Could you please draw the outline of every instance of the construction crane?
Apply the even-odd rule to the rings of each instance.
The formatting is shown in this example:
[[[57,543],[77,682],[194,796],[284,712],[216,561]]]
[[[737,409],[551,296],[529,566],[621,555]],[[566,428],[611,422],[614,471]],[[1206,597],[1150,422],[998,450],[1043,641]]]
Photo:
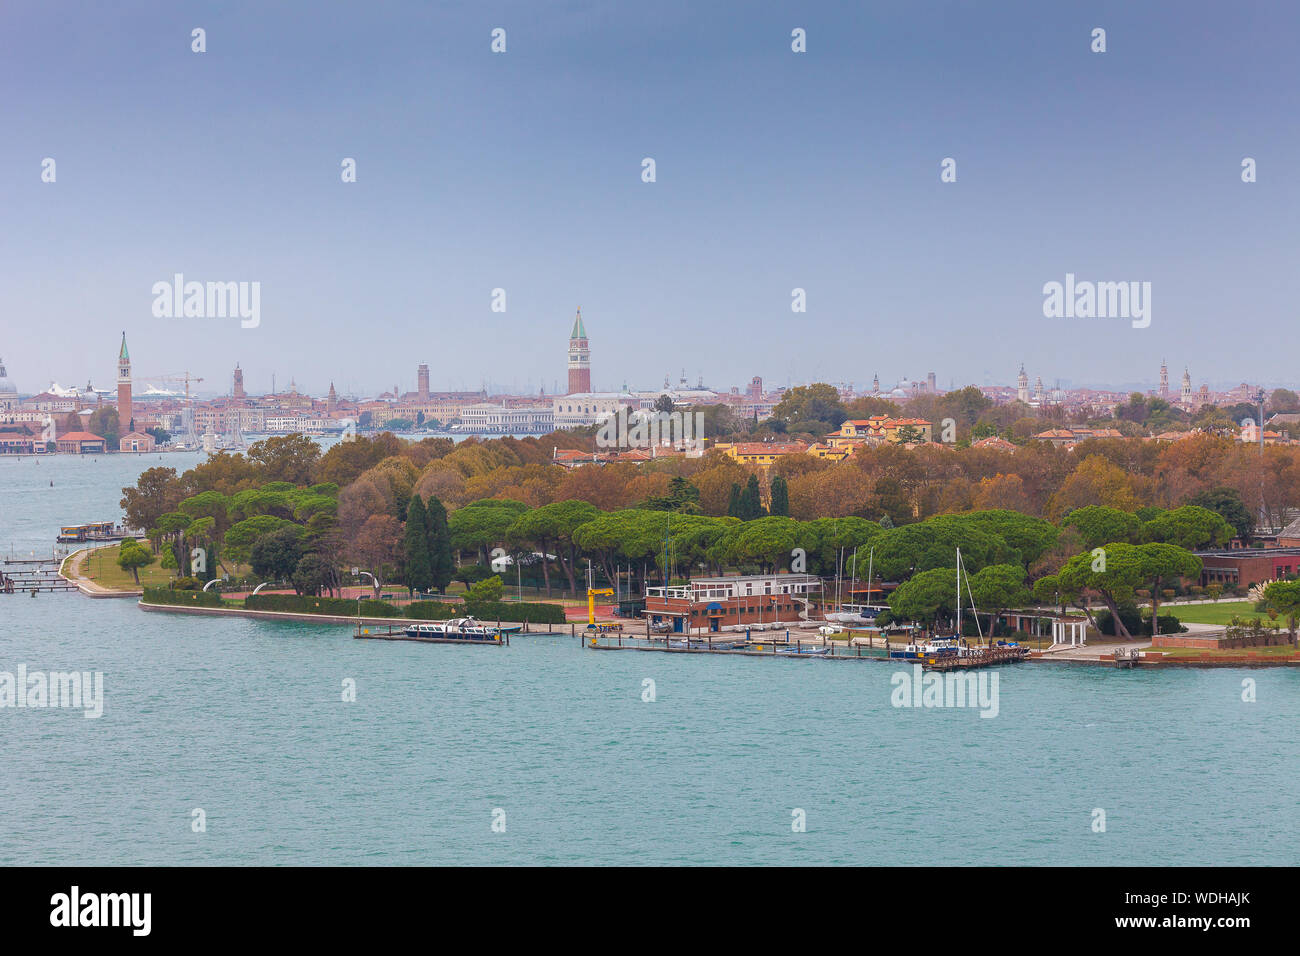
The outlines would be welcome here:
[[[171,383],[184,382],[185,386],[185,397],[187,404],[191,401],[190,382],[199,383],[204,381],[203,377],[192,376],[187,372],[168,375],[148,376],[140,376],[141,382],[166,382]]]
[[[193,405],[190,386],[191,382],[200,383],[205,380],[201,377],[193,376],[187,371],[182,373],[153,376],[141,376],[140,381],[145,382],[161,382],[174,383],[183,382],[185,386],[185,408],[188,412],[188,420],[186,424],[186,442],[190,444],[197,444],[197,438],[194,429]]]

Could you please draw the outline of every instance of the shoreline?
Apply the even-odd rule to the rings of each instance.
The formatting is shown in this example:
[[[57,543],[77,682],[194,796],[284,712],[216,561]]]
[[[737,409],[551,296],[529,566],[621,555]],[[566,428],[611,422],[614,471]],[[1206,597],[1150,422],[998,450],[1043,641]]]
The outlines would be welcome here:
[[[376,617],[273,611],[239,608],[218,608],[177,605],[150,604],[141,599],[135,605],[142,610],[149,612],[168,612],[214,616],[231,616],[270,620],[314,621],[335,624],[355,625],[359,622],[367,625],[428,623],[413,618],[397,617]],[[503,622],[483,622],[490,624],[526,628],[518,633],[549,634],[563,634],[561,631],[545,630],[548,625],[534,625],[535,631],[527,631],[528,622]],[[549,625],[557,628],[562,625]]]
[[[268,620],[319,622],[335,625],[354,624],[380,625],[413,622],[414,619],[387,617],[364,617],[256,610],[239,608],[216,608],[150,604],[140,599],[136,604],[142,611],[214,616],[229,616]],[[1134,665],[1134,669],[1207,668],[1258,668],[1300,666],[1300,654],[1270,659],[1259,656],[1238,658],[1212,657],[1150,659],[1143,656]],[[1033,652],[1024,662],[1116,668],[1112,656],[1084,657],[1069,657]],[[555,635],[577,637],[576,622],[568,622],[572,632],[567,636],[560,630],[549,630],[563,625],[537,625],[537,629],[529,632],[527,622],[510,622],[502,620],[500,626],[522,626],[521,634]],[[669,653],[710,653],[746,656],[733,651],[711,651],[696,649],[666,650],[648,646],[627,649],[657,650]],[[793,655],[761,654],[748,656],[781,657]],[[811,659],[824,659],[819,655],[806,655]]]

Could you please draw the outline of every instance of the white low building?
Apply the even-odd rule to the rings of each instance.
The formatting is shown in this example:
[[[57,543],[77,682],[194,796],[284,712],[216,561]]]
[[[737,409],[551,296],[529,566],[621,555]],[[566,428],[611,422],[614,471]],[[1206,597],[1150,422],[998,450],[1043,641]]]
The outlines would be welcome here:
[[[460,431],[480,433],[522,433],[545,434],[554,430],[555,413],[553,405],[511,407],[488,402],[462,406],[460,413]]]
[[[599,424],[609,417],[617,414],[619,409],[625,407],[632,409],[641,408],[641,400],[625,391],[621,392],[596,392],[578,393],[552,398],[554,428],[559,429],[580,427]]]

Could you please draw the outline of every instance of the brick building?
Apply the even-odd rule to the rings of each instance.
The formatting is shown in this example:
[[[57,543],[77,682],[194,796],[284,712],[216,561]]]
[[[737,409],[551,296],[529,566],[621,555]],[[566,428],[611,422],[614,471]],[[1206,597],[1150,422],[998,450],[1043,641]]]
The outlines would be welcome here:
[[[819,577],[803,574],[773,574],[698,578],[683,586],[647,587],[645,613],[652,623],[669,623],[676,634],[691,631],[717,632],[725,628],[734,630],[748,626],[797,622],[806,608],[809,595],[822,587]]]
[[[1249,586],[1260,583],[1300,575],[1300,547],[1279,547],[1262,549],[1249,548],[1206,552],[1200,552],[1196,555],[1202,560],[1201,585],[1219,584],[1227,586]]]

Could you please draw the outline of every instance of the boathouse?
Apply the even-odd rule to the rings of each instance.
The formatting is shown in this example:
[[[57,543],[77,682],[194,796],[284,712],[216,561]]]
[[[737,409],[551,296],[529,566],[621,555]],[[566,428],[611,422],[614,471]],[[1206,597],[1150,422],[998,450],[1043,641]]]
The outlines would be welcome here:
[[[820,591],[822,585],[818,576],[803,574],[771,574],[695,578],[687,585],[647,587],[644,615],[654,624],[668,623],[675,634],[696,631],[717,632],[725,628],[740,628],[805,620],[810,593]]]
[[[58,452],[76,454],[96,454],[105,452],[105,439],[100,436],[81,431],[72,431],[56,437],[56,447]]]

